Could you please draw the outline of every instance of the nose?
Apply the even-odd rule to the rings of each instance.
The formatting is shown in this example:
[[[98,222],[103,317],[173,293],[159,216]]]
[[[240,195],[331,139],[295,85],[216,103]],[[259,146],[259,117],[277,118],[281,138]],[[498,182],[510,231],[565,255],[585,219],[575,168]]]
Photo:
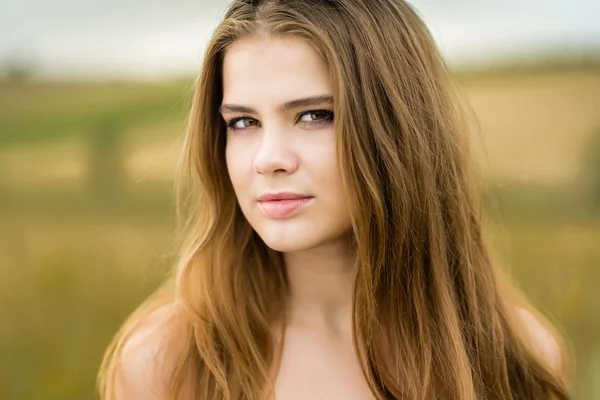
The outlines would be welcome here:
[[[292,174],[298,167],[298,158],[296,153],[292,147],[289,137],[281,130],[276,131],[263,129],[260,145],[254,159],[254,168],[255,172],[264,175],[273,174],[277,172]]]

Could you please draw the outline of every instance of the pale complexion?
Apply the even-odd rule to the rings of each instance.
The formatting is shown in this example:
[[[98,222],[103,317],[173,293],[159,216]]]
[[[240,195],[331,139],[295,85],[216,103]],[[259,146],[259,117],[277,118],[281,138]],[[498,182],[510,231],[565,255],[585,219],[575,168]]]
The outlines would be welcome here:
[[[326,63],[308,42],[294,37],[248,38],[239,40],[229,47],[224,58],[222,116],[228,124],[226,158],[229,175],[242,211],[251,225],[268,246],[283,253],[290,284],[290,306],[281,365],[276,378],[276,399],[368,399],[372,397],[360,370],[352,343],[352,295],[355,270],[349,238],[351,229],[350,216],[342,184],[337,157],[333,110],[333,89]],[[294,192],[314,197],[305,207],[287,218],[271,218],[263,212],[257,200],[260,195],[275,192]]]
[[[282,361],[276,379],[276,400],[311,399],[368,399],[373,398],[362,376],[352,344],[351,316],[352,284],[356,271],[353,267],[354,256],[348,243],[350,220],[337,163],[333,125],[321,110],[333,110],[333,105],[321,96],[332,97],[333,89],[325,63],[309,44],[299,39],[289,37],[274,39],[244,39],[236,42],[227,50],[223,72],[224,95],[223,104],[241,105],[255,111],[243,112],[223,108],[223,119],[243,118],[233,127],[250,127],[247,131],[227,130],[227,166],[239,203],[247,219],[268,246],[284,253],[291,289],[290,309]],[[179,355],[187,351],[185,347],[173,348],[165,345],[174,327],[181,326],[175,303],[161,307],[143,320],[125,344],[115,374],[115,400],[165,400],[169,398],[170,385],[164,378],[176,364]],[[292,217],[275,220],[265,217],[255,200],[261,193],[291,191],[312,195],[314,199],[310,204]],[[552,336],[533,314],[523,311],[519,313],[531,345],[557,371],[561,370],[560,348]],[[319,103],[281,110],[283,105],[291,101],[319,96]],[[312,125],[305,123],[324,119],[324,123]]]

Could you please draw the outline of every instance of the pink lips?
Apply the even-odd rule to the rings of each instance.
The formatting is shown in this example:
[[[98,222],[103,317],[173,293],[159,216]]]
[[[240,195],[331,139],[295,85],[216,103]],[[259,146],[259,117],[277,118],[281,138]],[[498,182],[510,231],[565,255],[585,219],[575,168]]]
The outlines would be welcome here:
[[[263,195],[258,198],[258,203],[262,211],[270,218],[282,218],[290,216],[313,201],[314,197],[295,193],[282,192],[280,193],[271,193]]]

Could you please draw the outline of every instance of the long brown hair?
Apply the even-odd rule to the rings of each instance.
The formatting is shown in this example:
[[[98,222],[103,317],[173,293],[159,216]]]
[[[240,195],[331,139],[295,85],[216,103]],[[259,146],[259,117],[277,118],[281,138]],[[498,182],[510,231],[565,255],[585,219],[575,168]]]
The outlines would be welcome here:
[[[170,280],[126,322],[107,353],[100,373],[100,392],[109,399],[119,358],[128,339],[151,313],[170,304],[178,317],[169,319],[169,344],[161,348],[174,360],[166,378],[173,399],[260,399],[273,394],[272,366],[277,363],[273,324],[282,315],[287,299],[287,279],[281,254],[267,247],[242,216],[225,165],[225,126],[217,110],[222,99],[221,67],[227,47],[242,37],[292,35],[308,40],[326,61],[333,81],[339,165],[352,210],[352,227],[358,263],[354,297],[354,343],[366,380],[377,399],[569,399],[564,380],[528,346],[516,317],[516,298],[498,277],[482,234],[482,205],[470,155],[468,124],[449,74],[423,21],[404,0],[237,0],[231,5],[209,42],[196,86],[181,163],[178,197],[184,237],[180,260]]]

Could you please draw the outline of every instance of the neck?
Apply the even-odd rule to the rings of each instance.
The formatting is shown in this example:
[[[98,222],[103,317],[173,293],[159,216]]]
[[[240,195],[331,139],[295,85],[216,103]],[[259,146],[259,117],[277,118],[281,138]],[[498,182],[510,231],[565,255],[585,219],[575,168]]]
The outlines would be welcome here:
[[[284,259],[286,267],[290,291],[288,314],[288,324],[298,326],[308,326],[319,329],[325,329],[331,332],[340,333],[351,330],[353,293],[356,274],[355,254],[347,238],[325,244],[316,248],[284,254]]]

